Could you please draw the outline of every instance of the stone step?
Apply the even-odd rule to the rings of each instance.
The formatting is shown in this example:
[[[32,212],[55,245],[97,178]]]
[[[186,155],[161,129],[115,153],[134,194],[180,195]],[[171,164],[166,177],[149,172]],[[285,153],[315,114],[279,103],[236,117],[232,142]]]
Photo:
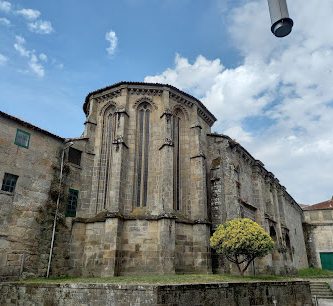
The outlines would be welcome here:
[[[318,287],[323,286],[328,287],[328,284],[326,283],[310,283],[311,288],[312,287],[315,287],[320,286]]]
[[[333,296],[331,292],[311,292],[311,295],[314,296],[314,295],[319,296],[332,296],[333,298]]]
[[[333,301],[333,292],[328,284],[329,283],[321,282],[310,282],[310,288],[312,297],[316,297],[318,299],[332,299]]]
[[[311,290],[311,293],[314,294],[319,294],[323,293],[328,294],[332,294],[333,295],[332,291],[328,290]]]
[[[319,295],[312,295],[312,297],[316,296],[317,299],[330,299],[331,300],[332,299],[333,301],[333,296]]]

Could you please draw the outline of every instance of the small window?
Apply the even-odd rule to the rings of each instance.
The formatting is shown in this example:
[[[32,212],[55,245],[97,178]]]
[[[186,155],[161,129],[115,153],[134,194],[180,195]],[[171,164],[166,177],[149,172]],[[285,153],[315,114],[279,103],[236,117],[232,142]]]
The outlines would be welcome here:
[[[30,138],[30,134],[29,133],[19,129],[17,129],[15,140],[15,144],[22,147],[27,148],[29,147]]]
[[[76,211],[78,200],[78,196],[79,192],[78,190],[70,189],[69,188],[69,193],[67,205],[66,210],[66,217],[75,217],[76,215]]]
[[[4,191],[10,192],[14,192],[16,184],[18,177],[18,176],[12,174],[6,173],[5,173],[1,189]]]
[[[82,164],[81,163],[81,156],[82,152],[74,148],[71,148],[70,146],[68,154],[68,162],[78,165]]]

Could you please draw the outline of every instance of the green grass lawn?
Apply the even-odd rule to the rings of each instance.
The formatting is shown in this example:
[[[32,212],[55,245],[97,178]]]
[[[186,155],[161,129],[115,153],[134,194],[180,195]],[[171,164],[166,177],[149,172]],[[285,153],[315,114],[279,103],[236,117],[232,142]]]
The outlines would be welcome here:
[[[316,268],[308,268],[306,269],[302,269],[298,271],[298,275],[296,276],[303,278],[322,278],[329,277],[329,278],[333,277],[333,271],[324,270]]]
[[[71,277],[62,277],[45,279],[45,278],[28,279],[20,282],[27,283],[52,283],[56,284],[75,283],[97,283],[120,284],[182,284],[205,283],[228,282],[244,282],[266,280],[284,280],[288,278],[280,276],[264,275],[255,277],[247,276],[244,277],[231,275],[218,275],[214,274],[210,275],[204,274],[190,274],[182,275],[176,274],[178,275],[152,275],[130,276],[108,277],[77,277],[79,278]]]
[[[175,284],[186,284],[205,283],[228,282],[241,282],[264,281],[288,281],[303,278],[312,278],[333,277],[333,271],[327,271],[319,269],[315,269],[306,269],[300,270],[298,274],[294,276],[259,275],[255,276],[247,276],[241,277],[241,276],[225,274],[221,275],[215,274],[187,274],[165,275],[139,275],[129,276],[107,277],[61,277],[45,279],[47,278],[41,278],[22,280],[21,283],[44,283],[55,284],[78,283],[96,283],[119,284]]]

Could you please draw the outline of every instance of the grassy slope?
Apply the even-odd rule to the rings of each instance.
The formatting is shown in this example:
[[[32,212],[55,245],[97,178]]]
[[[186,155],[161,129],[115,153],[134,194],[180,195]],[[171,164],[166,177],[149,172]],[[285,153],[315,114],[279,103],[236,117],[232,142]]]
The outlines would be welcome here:
[[[249,276],[242,277],[233,275],[199,274],[177,275],[152,275],[130,276],[109,277],[101,278],[97,277],[85,278],[62,277],[45,279],[45,278],[30,279],[22,281],[22,283],[47,283],[51,284],[80,283],[97,283],[120,284],[182,284],[205,283],[228,282],[235,282],[268,281],[288,281],[303,278],[317,278],[328,277],[333,278],[333,271],[326,271],[318,269],[304,269],[299,271],[298,275],[292,276],[275,276],[271,275]]]

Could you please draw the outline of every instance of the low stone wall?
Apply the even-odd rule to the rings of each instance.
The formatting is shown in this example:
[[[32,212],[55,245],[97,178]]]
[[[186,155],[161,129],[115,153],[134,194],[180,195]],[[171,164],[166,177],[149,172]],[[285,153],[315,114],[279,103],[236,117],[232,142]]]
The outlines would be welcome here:
[[[241,283],[226,283],[175,285],[122,285],[100,284],[32,284],[4,283],[0,284],[0,305],[21,305],[28,306],[32,305],[51,306],[55,305],[60,306],[64,305],[69,306],[87,305],[91,306],[98,305],[119,305],[123,306],[128,305],[198,305],[209,306],[224,305],[233,306],[240,305],[244,306],[251,305],[274,305],[273,301],[276,300],[276,305],[283,306],[312,306],[309,283],[301,281],[293,281],[291,282],[263,282]]]

